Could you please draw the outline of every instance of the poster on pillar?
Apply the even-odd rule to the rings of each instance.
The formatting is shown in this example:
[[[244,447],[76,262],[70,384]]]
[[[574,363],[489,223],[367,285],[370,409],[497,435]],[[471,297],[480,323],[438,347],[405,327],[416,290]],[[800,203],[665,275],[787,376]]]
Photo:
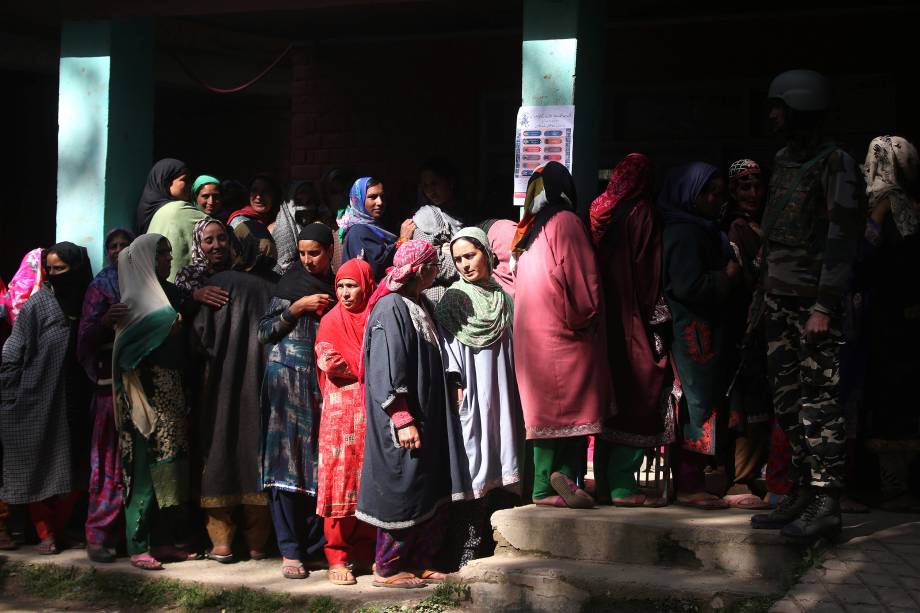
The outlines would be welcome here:
[[[557,106],[521,106],[517,115],[515,143],[514,192],[514,206],[523,206],[529,179],[537,167],[550,161],[558,161],[567,167],[571,173],[573,169],[572,161],[575,109],[575,105],[561,105]]]

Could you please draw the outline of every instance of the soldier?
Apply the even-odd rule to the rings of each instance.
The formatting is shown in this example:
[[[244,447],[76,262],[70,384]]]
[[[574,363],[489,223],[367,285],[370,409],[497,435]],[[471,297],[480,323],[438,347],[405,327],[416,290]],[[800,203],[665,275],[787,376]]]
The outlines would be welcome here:
[[[849,280],[864,222],[863,190],[855,160],[823,135],[822,125],[831,100],[828,82],[821,74],[808,70],[791,70],[778,75],[769,86],[770,118],[773,130],[784,135],[788,144],[776,154],[763,223],[765,262],[765,318],[768,370],[773,386],[774,410],[792,448],[794,490],[773,512],[752,516],[752,528],[781,529],[784,536],[804,543],[837,534],[841,527],[840,497],[843,485],[845,450],[845,419],[838,399],[840,350],[844,340],[841,328],[841,302]]]

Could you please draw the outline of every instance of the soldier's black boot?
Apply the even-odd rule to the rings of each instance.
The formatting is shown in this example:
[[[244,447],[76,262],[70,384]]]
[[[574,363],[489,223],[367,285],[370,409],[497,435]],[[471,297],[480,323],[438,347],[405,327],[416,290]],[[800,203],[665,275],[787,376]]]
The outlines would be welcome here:
[[[814,489],[810,486],[798,486],[778,504],[776,508],[769,513],[753,515],[751,519],[751,526],[755,529],[781,529],[794,520],[806,509],[814,496]]]
[[[817,488],[816,493],[808,506],[799,517],[784,527],[781,532],[783,536],[800,543],[810,544],[822,538],[832,538],[838,535],[842,527],[842,520],[839,499],[841,490],[829,488]]]

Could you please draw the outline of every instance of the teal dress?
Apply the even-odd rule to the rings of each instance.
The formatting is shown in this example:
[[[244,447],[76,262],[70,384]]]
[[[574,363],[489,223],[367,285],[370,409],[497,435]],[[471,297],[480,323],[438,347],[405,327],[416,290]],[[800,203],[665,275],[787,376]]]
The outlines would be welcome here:
[[[673,337],[672,353],[683,392],[679,418],[682,431],[682,445],[687,450],[713,456],[716,448],[716,417],[728,381],[724,371],[723,326],[731,285],[724,270],[727,262],[718,235],[700,224],[688,221],[667,224],[663,237],[663,275],[664,295],[672,313]]]
[[[319,319],[308,313],[296,319],[289,313],[290,300],[273,297],[267,313],[260,322],[258,331],[260,342],[271,345],[261,391],[263,434],[262,487],[314,495],[316,486],[316,453],[315,434],[322,397],[317,381],[314,348]]]

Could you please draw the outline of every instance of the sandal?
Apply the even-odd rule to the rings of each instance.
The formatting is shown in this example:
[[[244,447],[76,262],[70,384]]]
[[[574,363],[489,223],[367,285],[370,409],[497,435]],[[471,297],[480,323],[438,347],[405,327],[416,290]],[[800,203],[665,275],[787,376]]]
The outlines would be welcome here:
[[[55,555],[60,553],[60,550],[57,545],[54,539],[52,538],[45,540],[41,541],[36,547],[37,551],[40,555]]]
[[[305,571],[303,563],[299,562],[295,564],[287,563],[282,563],[282,576],[287,579],[297,580],[306,579],[309,575],[308,571]]]
[[[538,499],[533,499],[534,504],[540,506],[548,506],[564,508],[569,508],[565,501],[562,497],[557,495],[558,496],[549,496],[544,498]]]
[[[204,555],[207,559],[212,560],[218,562],[222,564],[229,564],[235,562],[235,557],[233,553],[225,554],[217,554],[212,551],[214,550],[207,550]]]
[[[415,589],[427,586],[426,582],[420,579],[413,574],[408,572],[401,572],[389,577],[381,577],[375,573],[372,584],[376,587],[402,589]]]
[[[155,547],[151,549],[151,555],[160,561],[168,563],[179,562],[202,559],[202,556],[196,552],[189,552],[177,546],[164,546],[160,547]],[[156,550],[157,554],[152,553]]]
[[[104,547],[100,546],[88,546],[86,549],[87,556],[91,561],[99,563],[114,563],[116,560],[116,554]]]
[[[765,510],[771,508],[770,504],[754,494],[749,493],[745,494],[733,494],[724,496],[723,499],[731,508],[750,510]]]
[[[721,510],[728,509],[729,505],[722,499],[713,495],[703,492],[699,493],[682,496],[678,495],[676,504],[701,510]]]
[[[268,554],[262,551],[250,550],[249,555],[251,560],[263,560],[268,558]]]
[[[595,508],[595,504],[593,498],[583,490],[576,485],[569,477],[560,472],[553,472],[550,477],[550,483],[553,488],[563,499],[569,508],[590,509]]]
[[[330,583],[337,585],[355,585],[357,582],[349,566],[338,566],[336,567],[330,567],[327,571],[327,577]]]
[[[431,569],[427,569],[413,574],[417,577],[425,581],[433,583],[441,583],[446,581],[449,576],[445,573]]]
[[[154,571],[163,570],[164,568],[161,562],[149,554],[142,554],[138,557],[132,556],[130,562],[133,567],[143,570]]]
[[[655,508],[660,508],[666,506],[667,502],[662,497],[650,497],[640,492],[638,492],[624,497],[612,499],[611,504],[617,507],[632,508],[636,507]]]

